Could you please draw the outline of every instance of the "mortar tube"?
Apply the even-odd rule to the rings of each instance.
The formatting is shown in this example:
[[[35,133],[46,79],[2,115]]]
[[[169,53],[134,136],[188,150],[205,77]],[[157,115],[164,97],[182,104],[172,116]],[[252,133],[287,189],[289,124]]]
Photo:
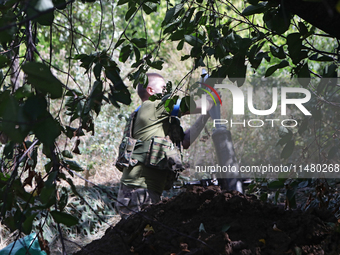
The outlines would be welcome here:
[[[239,171],[239,166],[237,162],[234,148],[230,132],[225,126],[221,125],[217,128],[213,129],[212,139],[214,144],[217,157],[218,163],[221,167],[225,166],[229,168],[236,169],[236,172],[221,172],[215,173],[219,184],[221,184],[221,188],[227,190],[235,190],[243,193],[243,189],[241,177]]]

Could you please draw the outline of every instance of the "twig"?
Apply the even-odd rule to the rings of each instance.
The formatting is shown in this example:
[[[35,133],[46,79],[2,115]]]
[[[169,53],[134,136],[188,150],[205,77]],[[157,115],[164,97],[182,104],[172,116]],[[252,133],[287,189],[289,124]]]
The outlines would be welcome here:
[[[100,43],[102,30],[103,14],[103,7],[102,0],[100,0],[101,13],[99,33],[98,40],[97,44],[95,48],[95,51],[97,51]]]

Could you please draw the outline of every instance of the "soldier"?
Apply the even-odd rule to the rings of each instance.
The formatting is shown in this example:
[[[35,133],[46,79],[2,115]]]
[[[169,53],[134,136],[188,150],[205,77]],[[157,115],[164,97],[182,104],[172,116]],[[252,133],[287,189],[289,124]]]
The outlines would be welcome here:
[[[142,206],[159,202],[163,191],[170,188],[178,172],[184,170],[181,160],[181,153],[183,148],[186,149],[190,146],[190,141],[195,140],[203,128],[210,115],[202,115],[191,128],[183,132],[178,119],[174,116],[180,116],[186,114],[179,111],[179,105],[175,106],[171,114],[165,110],[164,105],[158,107],[160,100],[152,101],[148,100],[150,96],[157,94],[162,93],[166,85],[165,81],[161,75],[154,73],[148,73],[148,85],[145,89],[142,84],[138,85],[137,90],[138,94],[142,101],[142,105],[132,114],[125,129],[123,140],[120,146],[119,156],[116,165],[123,173],[121,178],[119,191],[116,204],[117,209],[122,218],[126,218],[133,212],[140,211]],[[196,109],[191,113],[197,113],[201,112],[201,104],[199,99],[196,103]],[[214,105],[213,101],[208,99],[207,111]]]

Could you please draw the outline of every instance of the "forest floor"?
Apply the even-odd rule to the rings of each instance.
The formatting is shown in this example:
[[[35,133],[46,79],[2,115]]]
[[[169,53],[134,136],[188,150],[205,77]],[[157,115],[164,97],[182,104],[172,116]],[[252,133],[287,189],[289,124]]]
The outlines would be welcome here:
[[[141,255],[146,254],[168,255],[239,254],[289,254],[293,255],[308,254],[323,254],[336,255],[340,254],[340,241],[339,224],[336,218],[328,211],[313,209],[308,211],[296,210],[285,210],[284,206],[278,206],[260,201],[253,196],[246,196],[240,193],[221,191],[218,187],[212,186],[207,188],[195,186],[179,195],[148,207],[143,211],[117,223],[114,227],[110,227],[102,238],[94,241],[84,247],[74,255],[127,254]]]

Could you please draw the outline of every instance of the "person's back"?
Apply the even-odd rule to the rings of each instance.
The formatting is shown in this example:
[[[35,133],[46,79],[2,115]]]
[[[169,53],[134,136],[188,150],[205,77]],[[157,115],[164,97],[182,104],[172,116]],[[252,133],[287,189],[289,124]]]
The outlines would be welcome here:
[[[145,101],[139,109],[137,113],[133,128],[133,138],[143,141],[149,141],[153,136],[164,137],[168,134],[169,120],[169,113],[166,112],[163,107],[156,109],[160,101],[156,100],[157,101]],[[169,170],[165,169],[157,169],[145,166],[143,163],[139,163],[135,166],[124,169],[123,174],[121,179],[121,183],[127,186],[146,189],[154,191],[160,196],[164,189]]]
[[[134,166],[125,167],[121,179],[120,191],[118,195],[118,201],[116,205],[122,217],[128,216],[131,212],[131,210],[138,211],[140,210],[142,205],[154,203],[158,202],[163,191],[170,171],[166,169],[158,169],[145,166],[145,164],[139,162]],[[150,95],[161,93],[166,84],[164,80],[159,74],[148,74],[149,85],[145,89],[141,83],[138,87],[138,93],[143,102],[136,115],[134,121],[132,133],[132,137],[141,141],[148,141],[153,137],[164,137],[168,134],[170,114],[164,109],[164,106],[158,107],[160,100],[150,101],[148,99]]]
[[[169,113],[165,111],[164,107],[157,108],[161,100],[151,101],[148,100],[143,102],[142,106],[138,110],[134,124],[133,131],[133,137],[140,140],[144,141],[149,140],[154,136],[164,137],[168,134],[169,120]]]

